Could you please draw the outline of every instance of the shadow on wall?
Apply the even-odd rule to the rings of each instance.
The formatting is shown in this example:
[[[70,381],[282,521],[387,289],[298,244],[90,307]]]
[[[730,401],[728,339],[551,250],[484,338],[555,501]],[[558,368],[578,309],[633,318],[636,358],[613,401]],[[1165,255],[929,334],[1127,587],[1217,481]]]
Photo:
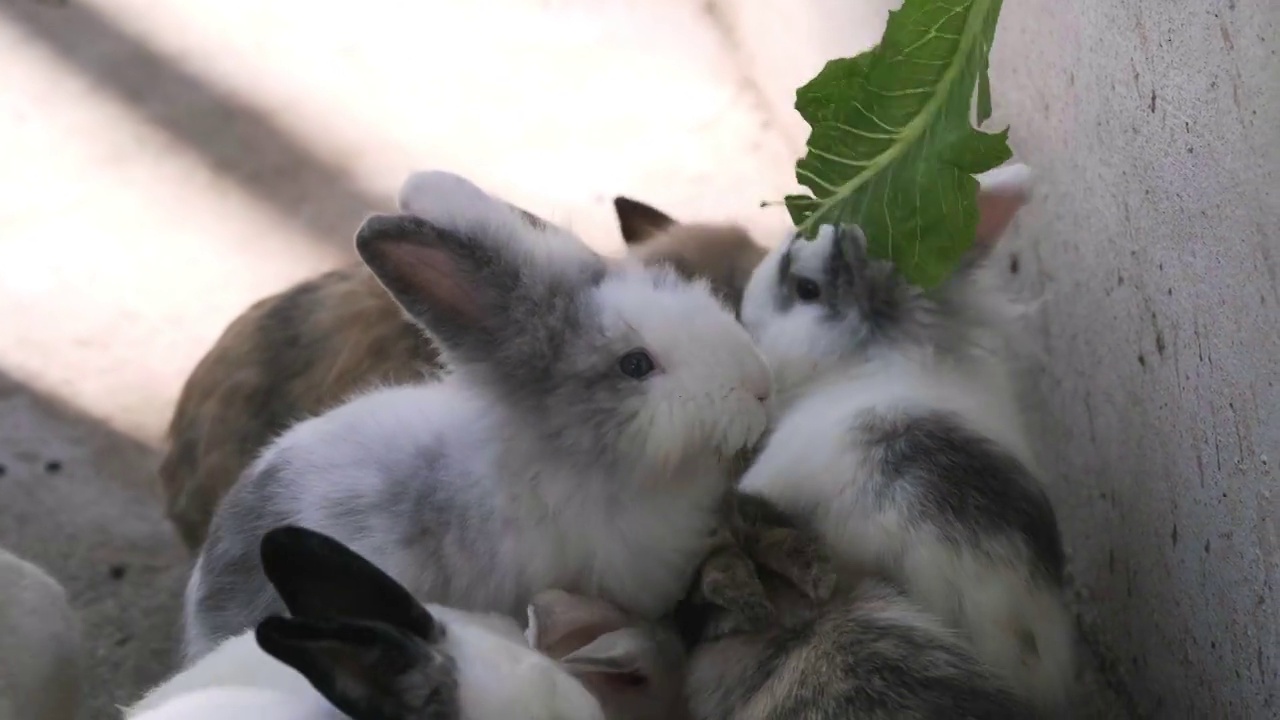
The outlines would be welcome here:
[[[175,659],[180,599],[190,560],[164,515],[154,475],[155,450],[21,384],[0,370],[0,545],[42,567],[64,585],[82,624],[86,655],[85,720],[105,720],[119,716],[113,704],[130,702],[171,670]]]
[[[81,75],[133,109],[138,116],[195,152],[209,167],[241,186],[248,196],[258,199],[283,221],[298,227],[313,239],[350,251],[349,233],[369,211],[387,206],[387,200],[364,190],[343,168],[322,159],[251,103],[221,89],[149,45],[93,6],[84,4],[58,5],[8,0],[0,3],[0,17],[22,30]]]

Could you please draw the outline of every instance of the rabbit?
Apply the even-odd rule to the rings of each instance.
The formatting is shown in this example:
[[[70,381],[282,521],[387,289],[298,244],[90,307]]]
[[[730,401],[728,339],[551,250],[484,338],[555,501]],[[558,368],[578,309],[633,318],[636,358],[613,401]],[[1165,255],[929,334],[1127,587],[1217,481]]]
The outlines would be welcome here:
[[[299,706],[314,707],[317,693],[355,720],[409,720],[416,719],[497,720],[536,717],[574,719],[661,720],[679,717],[672,709],[683,705],[682,646],[673,629],[639,620],[602,601],[553,589],[537,594],[526,609],[530,627],[525,631],[510,617],[419,603],[404,587],[353,550],[329,536],[297,526],[284,526],[265,533],[259,549],[263,570],[292,617],[270,616],[253,629],[221,643],[215,650],[153,690],[126,712],[129,718],[207,688],[247,687],[296,698]],[[540,652],[540,644],[554,651],[555,657]]]
[[[158,469],[170,519],[188,548],[195,551],[203,542],[216,504],[262,449],[292,423],[328,410],[361,391],[380,384],[409,384],[438,374],[442,365],[434,344],[415,326],[362,263],[320,275],[258,302],[233,321],[193,371],[183,387],[168,430],[168,447]],[[707,277],[714,291],[736,310],[751,269],[765,252],[742,227],[732,224],[680,223],[650,205],[620,195],[612,201],[628,254],[650,265],[669,263],[686,278]]]
[[[1044,708],[1061,707],[1074,676],[1072,620],[1063,602],[1064,551],[1054,510],[1041,482],[1019,414],[1002,331],[1014,308],[985,283],[981,264],[1027,196],[1032,175],[1020,164],[983,178],[979,200],[978,242],[963,266],[938,290],[926,293],[904,281],[890,264],[867,256],[864,237],[858,227],[823,227],[813,241],[795,237],[773,249],[755,270],[745,292],[740,316],[775,374],[770,437],[739,486],[812,523],[838,561],[853,572],[873,572],[901,586],[911,600],[959,631],[981,660],[1003,675],[1015,690]]]
[[[751,554],[711,555],[702,567],[690,593],[675,613],[689,650],[687,692],[693,720],[745,720],[801,717],[810,720],[1018,720],[1037,717],[1034,710],[979,661],[957,636],[887,583],[873,576],[836,578],[836,566],[823,555],[810,553],[787,573],[779,575],[780,566],[761,565]],[[800,530],[812,538],[812,533],[763,499],[743,494],[739,505],[751,508],[747,524],[766,534]],[[843,586],[826,601],[800,592],[794,577],[809,577],[807,584],[840,582]],[[763,604],[772,607],[774,622],[762,622],[741,610]]]
[[[82,639],[79,619],[69,602],[64,587],[40,567],[0,547],[0,648],[0,718],[23,718],[27,720],[74,720],[78,715],[82,700],[83,670],[81,661]]]
[[[332,535],[366,556],[425,600],[466,609],[516,615],[538,591],[557,587],[601,598],[645,619],[655,619],[676,605],[716,525],[736,461],[759,441],[766,427],[771,374],[745,331],[704,280],[686,281],[667,266],[647,267],[631,258],[603,259],[568,231],[527,215],[454,174],[435,172],[409,178],[404,191],[432,201],[414,205],[414,215],[374,215],[357,231],[357,251],[400,305],[432,335],[450,370],[439,382],[376,390],[289,429],[254,462],[220,505],[191,575],[184,601],[184,651],[189,662],[280,608],[254,555],[259,537],[274,525],[298,524]]]

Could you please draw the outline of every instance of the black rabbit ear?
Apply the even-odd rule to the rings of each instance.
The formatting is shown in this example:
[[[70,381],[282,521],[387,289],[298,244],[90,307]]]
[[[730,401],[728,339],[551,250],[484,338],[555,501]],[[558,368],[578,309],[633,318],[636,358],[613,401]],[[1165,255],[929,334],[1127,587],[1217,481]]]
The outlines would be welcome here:
[[[264,652],[302,674],[320,694],[347,716],[361,720],[405,720],[422,717],[460,717],[456,675],[450,660],[413,636],[391,627],[374,623],[315,621],[269,617],[259,624],[255,632],[257,642]]]
[[[616,196],[613,201],[622,236],[627,245],[639,245],[676,224],[674,219],[661,211],[645,203],[623,196]]]
[[[320,620],[358,620],[382,623],[411,633],[428,642],[437,640],[442,630],[434,618],[408,590],[381,569],[336,539],[319,532],[296,526],[282,526],[267,532],[261,541],[260,554],[264,572],[294,618]]]

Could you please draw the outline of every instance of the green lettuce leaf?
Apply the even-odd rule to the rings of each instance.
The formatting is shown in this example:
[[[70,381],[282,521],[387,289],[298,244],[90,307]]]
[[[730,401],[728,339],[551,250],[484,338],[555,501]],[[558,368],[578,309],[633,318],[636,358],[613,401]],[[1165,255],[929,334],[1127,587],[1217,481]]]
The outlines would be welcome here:
[[[905,0],[901,8],[890,14],[882,40],[876,47],[855,57],[833,60],[813,79],[797,91],[796,108],[811,126],[806,155],[797,162],[796,177],[813,195],[788,195],[785,204],[803,235],[812,238],[821,224],[858,224],[866,233],[870,255],[892,261],[909,281],[927,288],[939,284],[952,272],[976,237],[978,184],[973,175],[992,169],[1011,158],[1006,131],[985,133],[975,129],[971,120],[976,96],[977,123],[982,124],[991,114],[988,62],[1002,0]]]

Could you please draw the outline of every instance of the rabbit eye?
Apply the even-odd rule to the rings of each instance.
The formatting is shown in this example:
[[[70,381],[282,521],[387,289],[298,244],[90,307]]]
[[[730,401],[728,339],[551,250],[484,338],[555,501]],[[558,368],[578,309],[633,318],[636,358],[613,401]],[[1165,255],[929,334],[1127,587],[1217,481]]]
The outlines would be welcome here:
[[[809,278],[799,277],[795,283],[795,293],[800,300],[806,302],[810,302],[818,299],[821,295],[821,289],[817,282]]]
[[[642,350],[634,350],[623,355],[619,361],[619,369],[625,375],[634,379],[642,379],[654,371],[655,363],[647,352]]]

